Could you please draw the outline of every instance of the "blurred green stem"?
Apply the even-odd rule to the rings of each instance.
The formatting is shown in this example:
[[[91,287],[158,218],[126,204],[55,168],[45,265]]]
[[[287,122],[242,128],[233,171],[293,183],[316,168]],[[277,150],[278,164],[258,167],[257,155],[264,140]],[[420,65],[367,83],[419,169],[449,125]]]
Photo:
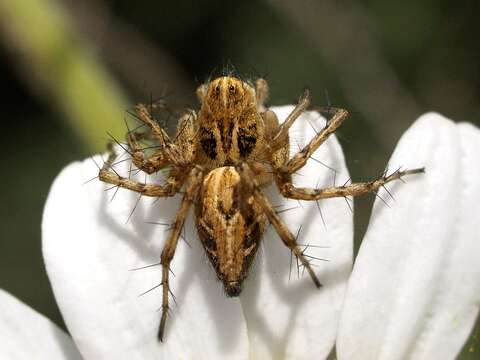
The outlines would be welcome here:
[[[0,30],[5,43],[14,56],[14,63],[29,84],[57,108],[64,112],[79,137],[91,151],[100,151],[105,149],[105,135],[107,131],[116,136],[122,136],[124,132],[123,115],[128,106],[126,98],[115,82],[97,60],[80,36],[70,24],[68,15],[59,2],[55,0],[0,0]]]

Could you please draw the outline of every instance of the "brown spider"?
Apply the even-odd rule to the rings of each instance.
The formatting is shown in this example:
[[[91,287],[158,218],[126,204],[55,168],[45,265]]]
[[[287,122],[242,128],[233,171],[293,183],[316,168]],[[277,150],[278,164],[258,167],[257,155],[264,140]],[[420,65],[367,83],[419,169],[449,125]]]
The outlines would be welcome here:
[[[348,115],[346,110],[338,108],[313,108],[333,115],[325,127],[302,149],[290,158],[288,132],[293,123],[310,105],[309,92],[305,91],[298,104],[281,125],[273,112],[265,109],[264,103],[268,96],[268,83],[263,79],[258,79],[255,85],[231,76],[223,76],[198,87],[197,94],[201,103],[200,112],[188,111],[180,118],[175,138],[172,140],[153,118],[151,113],[158,105],[137,104],[136,111],[141,122],[148,126],[151,136],[158,144],[157,151],[147,156],[139,141],[147,135],[143,133],[128,132],[127,140],[133,162],[138,169],[150,174],[168,166],[170,170],[164,185],[142,183],[122,177],[111,168],[116,156],[113,148],[99,175],[100,180],[153,197],[164,197],[176,195],[184,187],[184,194],[169,236],[161,254],[163,296],[162,313],[158,337],[163,340],[169,304],[169,269],[189,208],[194,204],[197,231],[204,248],[228,296],[238,296],[261,241],[268,220],[273,226],[283,242],[308,272],[316,287],[322,286],[294,236],[282,221],[270,202],[262,192],[262,187],[274,181],[282,195],[287,198],[305,200],[315,200],[335,197],[356,196],[375,191],[388,182],[398,179],[405,175],[421,173],[423,169],[399,171],[381,177],[374,181],[316,189],[295,187],[292,183],[292,174],[303,167],[314,152],[341,124]]]

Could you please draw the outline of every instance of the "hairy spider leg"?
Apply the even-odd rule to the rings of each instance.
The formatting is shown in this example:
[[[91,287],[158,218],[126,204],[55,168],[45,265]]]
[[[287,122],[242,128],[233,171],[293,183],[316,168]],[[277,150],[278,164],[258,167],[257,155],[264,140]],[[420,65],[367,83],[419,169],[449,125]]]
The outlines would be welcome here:
[[[156,172],[170,164],[170,162],[165,151],[161,148],[148,157],[145,157],[145,148],[138,141],[144,138],[144,133],[130,132],[127,135],[127,142],[130,150],[130,154],[132,159],[133,164],[139,169],[149,174]]]
[[[385,175],[373,181],[358,183],[354,183],[349,185],[329,187],[321,189],[305,188],[298,188],[293,185],[291,178],[291,174],[302,168],[320,145],[324,143],[329,136],[335,132],[337,128],[341,125],[348,115],[347,111],[343,109],[330,107],[326,110],[334,114],[332,118],[322,130],[317,133],[314,137],[302,150],[298,152],[283,166],[274,168],[275,178],[278,187],[283,196],[293,199],[302,200],[316,200],[335,197],[358,196],[377,191],[381,187],[391,181],[399,179],[404,176],[416,174],[424,172],[424,168],[419,168],[401,171],[400,169],[389,175]],[[320,111],[325,110],[321,108],[316,109]]]
[[[388,182],[401,179],[404,176],[422,173],[424,173],[424,168],[418,168],[414,169],[401,171],[400,169],[389,175],[386,175],[372,181],[355,183],[348,185],[329,187],[317,189],[313,188],[299,188],[294,186],[291,181],[284,178],[277,179],[278,186],[283,196],[293,199],[304,200],[317,200],[337,197],[358,196],[377,191],[380,187],[384,186]]]
[[[113,148],[113,144],[109,144],[109,148],[110,154],[99,173],[99,179],[104,182],[134,191],[146,196],[157,197],[163,197],[172,196],[179,191],[186,179],[186,174],[181,172],[172,172],[166,180],[166,184],[163,185],[144,183],[132,180],[121,176],[113,169],[112,165],[117,156]]]
[[[274,209],[271,203],[261,191],[252,171],[247,163],[242,163],[235,167],[241,176],[243,184],[253,195],[255,200],[262,208],[269,221],[273,226],[283,242],[306,269],[315,285],[318,289],[322,286],[311,266],[310,263],[304,255],[302,250],[296,240],[295,236],[290,231],[284,222],[283,222]]]
[[[148,109],[146,105],[142,104],[138,104],[135,108],[138,115],[138,119],[140,120],[150,127],[153,135],[158,139],[160,146],[163,150],[169,162],[174,165],[181,167],[186,167],[191,163],[184,156],[180,147],[172,141],[168,135],[153,118]]]
[[[289,129],[302,113],[307,110],[310,105],[310,93],[308,89],[306,89],[300,99],[299,102],[292,111],[287,117],[285,121],[280,125],[278,130],[274,137],[272,138],[270,146],[272,152],[274,152],[283,146],[285,142],[288,137]]]
[[[256,80],[255,84],[256,96],[257,107],[261,112],[265,111],[265,103],[268,99],[269,95],[269,88],[268,83],[265,79],[261,78],[260,78]]]
[[[179,237],[190,207],[196,201],[203,177],[203,173],[200,167],[196,167],[191,170],[189,175],[184,196],[183,197],[169,236],[165,244],[161,254],[162,276],[162,312],[158,335],[159,340],[163,342],[166,322],[168,313],[169,305],[168,306],[170,289],[169,286],[169,280],[170,264],[174,256]]]
[[[284,173],[292,174],[304,166],[308,160],[318,148],[321,145],[326,141],[329,136],[335,132],[340,125],[341,125],[348,115],[347,111],[343,109],[330,107],[329,110],[334,112],[333,117],[327,122],[326,126],[315,135],[309,143],[298,152],[279,170]],[[319,107],[318,110],[322,110]]]

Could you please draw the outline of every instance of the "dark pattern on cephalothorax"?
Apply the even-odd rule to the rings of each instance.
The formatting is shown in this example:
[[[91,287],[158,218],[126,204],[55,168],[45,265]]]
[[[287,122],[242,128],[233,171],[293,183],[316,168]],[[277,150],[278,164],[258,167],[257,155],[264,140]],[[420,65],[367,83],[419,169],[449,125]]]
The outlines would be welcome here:
[[[244,129],[239,128],[237,141],[240,155],[243,158],[247,158],[252,152],[256,144],[257,140],[258,139],[254,136],[249,134],[253,133],[249,131]]]
[[[233,132],[234,126],[234,122],[232,121],[228,121],[226,126],[225,127],[225,122],[226,122],[223,118],[218,121],[218,127],[220,134],[222,146],[222,148],[225,154],[227,154],[231,149]]]
[[[216,150],[217,144],[216,139],[212,131],[203,127],[200,130],[200,143],[203,150],[208,157],[212,159],[215,159],[217,155],[217,148]]]

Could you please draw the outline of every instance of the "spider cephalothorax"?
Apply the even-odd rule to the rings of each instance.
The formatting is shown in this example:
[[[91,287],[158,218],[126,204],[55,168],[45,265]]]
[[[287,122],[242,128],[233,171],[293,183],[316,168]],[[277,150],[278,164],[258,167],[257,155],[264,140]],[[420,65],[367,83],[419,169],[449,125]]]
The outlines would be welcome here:
[[[340,125],[348,115],[347,111],[339,108],[314,109],[332,115],[327,125],[313,137],[307,145],[290,158],[288,130],[302,112],[310,107],[308,90],[301,98],[298,104],[281,125],[274,113],[264,107],[264,103],[269,94],[266,80],[260,79],[253,85],[232,76],[223,76],[215,79],[199,87],[197,93],[201,103],[198,113],[191,110],[185,112],[179,121],[176,135],[172,140],[154,119],[151,113],[162,104],[145,105],[139,104],[136,108],[138,119],[148,127],[148,132],[128,131],[127,141],[133,164],[140,170],[150,174],[169,166],[169,174],[164,185],[141,183],[121,176],[111,168],[116,156],[112,146],[109,158],[100,171],[99,177],[102,181],[138,192],[145,196],[160,197],[172,196],[183,190],[183,197],[169,236],[161,254],[163,296],[159,338],[163,340],[169,301],[169,269],[189,208],[194,205],[197,230],[205,251],[225,289],[227,296],[238,296],[261,241],[267,222],[271,223],[283,242],[306,270],[317,287],[321,285],[310,264],[293,235],[280,218],[272,205],[262,191],[262,187],[274,181],[283,197],[304,200],[316,200],[334,197],[356,196],[375,191],[386,183],[406,175],[422,172],[422,169],[398,171],[369,182],[315,189],[294,187],[291,174],[303,167],[313,153]],[[157,151],[147,155],[139,142],[146,137],[154,140]]]
[[[249,84],[233,77],[220,77],[205,85],[203,89],[198,92],[202,105],[198,115],[199,134],[198,139],[201,151],[204,156],[200,156],[199,161],[217,166],[230,165],[253,158],[265,147],[265,125],[258,110],[255,89]]]

